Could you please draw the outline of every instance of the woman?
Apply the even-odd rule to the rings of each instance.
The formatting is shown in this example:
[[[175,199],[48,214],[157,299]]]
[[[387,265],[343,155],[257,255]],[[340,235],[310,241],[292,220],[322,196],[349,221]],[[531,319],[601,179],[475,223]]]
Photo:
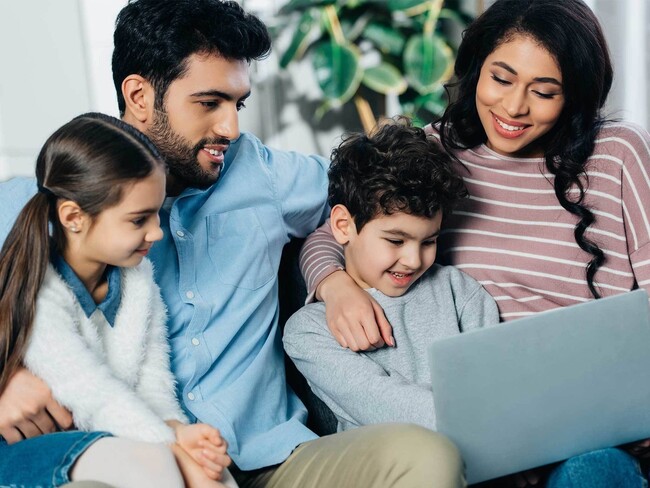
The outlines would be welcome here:
[[[650,137],[645,130],[626,124],[604,122],[601,111],[611,86],[613,74],[606,43],[597,19],[581,0],[499,0],[466,30],[456,61],[456,96],[437,125],[427,128],[457,159],[470,196],[445,222],[439,254],[443,262],[457,266],[479,281],[497,302],[502,321],[562,306],[566,306],[640,287],[650,289],[650,201]],[[390,328],[378,306],[361,290],[354,287],[344,271],[326,225],[309,238],[300,261],[311,292],[327,303],[329,326],[339,343],[356,351],[391,343]],[[551,472],[547,486],[646,486],[636,460],[621,450],[609,449],[571,459]],[[519,486],[538,483],[537,474],[516,478]]]

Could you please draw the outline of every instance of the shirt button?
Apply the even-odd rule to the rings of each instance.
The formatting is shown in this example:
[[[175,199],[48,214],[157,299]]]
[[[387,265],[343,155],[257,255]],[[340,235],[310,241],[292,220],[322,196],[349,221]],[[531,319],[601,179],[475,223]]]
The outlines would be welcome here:
[[[185,236],[184,232],[180,230],[177,230],[176,233],[177,236],[182,238],[183,237]]]
[[[195,395],[191,392],[187,394],[188,398],[188,399],[192,401],[195,400]]]
[[[192,338],[191,342],[194,346],[198,346],[200,343],[200,341],[196,338]]]
[[[193,299],[195,295],[194,294],[192,291],[187,291],[186,294],[185,294],[188,299]]]

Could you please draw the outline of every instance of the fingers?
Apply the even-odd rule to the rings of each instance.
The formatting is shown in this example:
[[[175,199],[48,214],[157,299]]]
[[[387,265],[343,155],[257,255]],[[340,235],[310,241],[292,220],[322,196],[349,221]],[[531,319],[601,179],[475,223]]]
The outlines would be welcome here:
[[[515,473],[517,474],[512,475],[514,483],[514,485],[518,488],[525,488],[527,484],[527,482],[524,476],[520,473]]]
[[[395,344],[394,338],[392,334],[392,327],[388,321],[383,310],[379,304],[374,300],[371,301],[373,308],[376,322],[378,326],[380,336],[384,343],[394,348]]]
[[[344,309],[342,313],[334,318],[328,319],[328,324],[333,335],[339,344],[356,352],[360,351],[373,350],[384,346],[385,342],[375,319],[375,305],[382,315],[381,307],[366,294],[366,306],[358,306]],[[385,325],[389,323],[384,318]]]
[[[341,340],[337,338],[337,342],[355,352],[370,350],[385,346],[382,339],[377,326],[374,322],[374,320],[370,323],[366,322],[365,324],[358,322],[356,318],[345,322],[334,335],[335,337],[340,334]]]
[[[541,479],[540,472],[537,470],[528,470],[512,475],[512,479],[514,484],[517,488],[525,488],[531,486],[539,486]]]
[[[20,368],[11,378],[0,396],[0,434],[10,443],[14,443],[24,439],[55,431],[58,426],[66,429],[71,427],[73,422],[71,414],[57,403],[52,397],[49,387],[40,379],[24,368]]]
[[[25,439],[36,437],[43,434],[40,430],[37,425],[30,420],[24,420],[16,424],[16,427],[20,432]]]
[[[71,413],[57,402],[53,398],[47,403],[46,408],[47,412],[53,420],[60,430],[70,430],[73,426],[73,418]]]
[[[335,339],[342,347],[347,348],[349,347],[348,343],[345,338],[344,335],[337,331],[331,331]]]
[[[203,440],[198,441],[198,445],[203,448],[210,448],[214,446],[219,449],[219,452],[225,452],[227,448],[227,443],[225,439],[221,436],[220,431],[216,428],[208,424],[194,424],[200,429],[200,433],[203,438]]]
[[[2,436],[9,445],[14,444],[24,439],[20,431],[16,428],[14,426],[0,429],[0,436]]]
[[[230,457],[226,454],[217,454],[211,451],[207,450],[203,450],[201,453],[205,463],[201,463],[206,467],[214,471],[221,472],[224,468],[229,466],[232,462]]]
[[[540,476],[538,471],[536,470],[528,470],[523,473],[525,478],[526,478],[528,484],[531,485],[535,486],[539,484],[540,480]]]
[[[639,459],[647,459],[650,455],[650,438],[645,440],[636,442],[624,446],[627,451],[632,455]]]
[[[30,419],[36,426],[41,433],[45,434],[54,432],[57,430],[57,426],[53,418],[49,415],[47,411],[40,411]]]
[[[327,294],[323,294],[326,304],[326,317],[328,326],[333,336],[341,346],[346,347],[354,351],[372,350],[385,345],[385,341],[375,316],[381,316],[383,329],[387,330],[386,336],[390,337],[390,327],[384,317],[380,306],[344,272],[338,272],[333,274],[320,285],[327,283]]]
[[[223,470],[231,464],[231,458],[226,454],[216,454],[215,452],[207,450],[203,450],[199,459],[199,464],[201,465],[208,476],[215,480],[220,479]]]

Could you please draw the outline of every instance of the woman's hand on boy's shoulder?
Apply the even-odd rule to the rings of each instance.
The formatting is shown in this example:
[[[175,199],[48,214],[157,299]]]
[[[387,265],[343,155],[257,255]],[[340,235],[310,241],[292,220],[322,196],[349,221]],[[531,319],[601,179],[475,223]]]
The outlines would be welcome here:
[[[361,289],[345,271],[336,271],[322,281],[318,289],[318,297],[325,302],[327,324],[330,331],[340,345],[354,351],[360,351],[373,350],[387,345],[394,346],[394,340],[392,336],[392,327],[386,318],[382,308],[368,293]]]
[[[23,440],[59,430],[67,430],[73,426],[72,415],[54,399],[48,386],[40,379],[22,367],[11,377],[5,389],[0,395],[0,435],[10,444]]]

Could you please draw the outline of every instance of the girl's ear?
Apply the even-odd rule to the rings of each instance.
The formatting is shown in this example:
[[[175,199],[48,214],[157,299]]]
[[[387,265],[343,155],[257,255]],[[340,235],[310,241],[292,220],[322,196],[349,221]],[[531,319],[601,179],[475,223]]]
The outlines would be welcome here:
[[[123,81],[121,86],[122,92],[125,102],[125,120],[137,126],[134,122],[137,121],[143,124],[152,121],[155,98],[155,94],[152,86],[146,79],[139,75],[133,74],[126,77]]]
[[[64,229],[72,233],[78,233],[84,230],[84,225],[86,225],[87,219],[86,215],[76,202],[68,200],[59,203],[57,210],[59,219]]]
[[[356,235],[356,227],[353,218],[347,208],[344,205],[338,204],[331,209],[330,218],[330,223],[333,235],[337,242],[342,245],[348,244],[352,238]]]

